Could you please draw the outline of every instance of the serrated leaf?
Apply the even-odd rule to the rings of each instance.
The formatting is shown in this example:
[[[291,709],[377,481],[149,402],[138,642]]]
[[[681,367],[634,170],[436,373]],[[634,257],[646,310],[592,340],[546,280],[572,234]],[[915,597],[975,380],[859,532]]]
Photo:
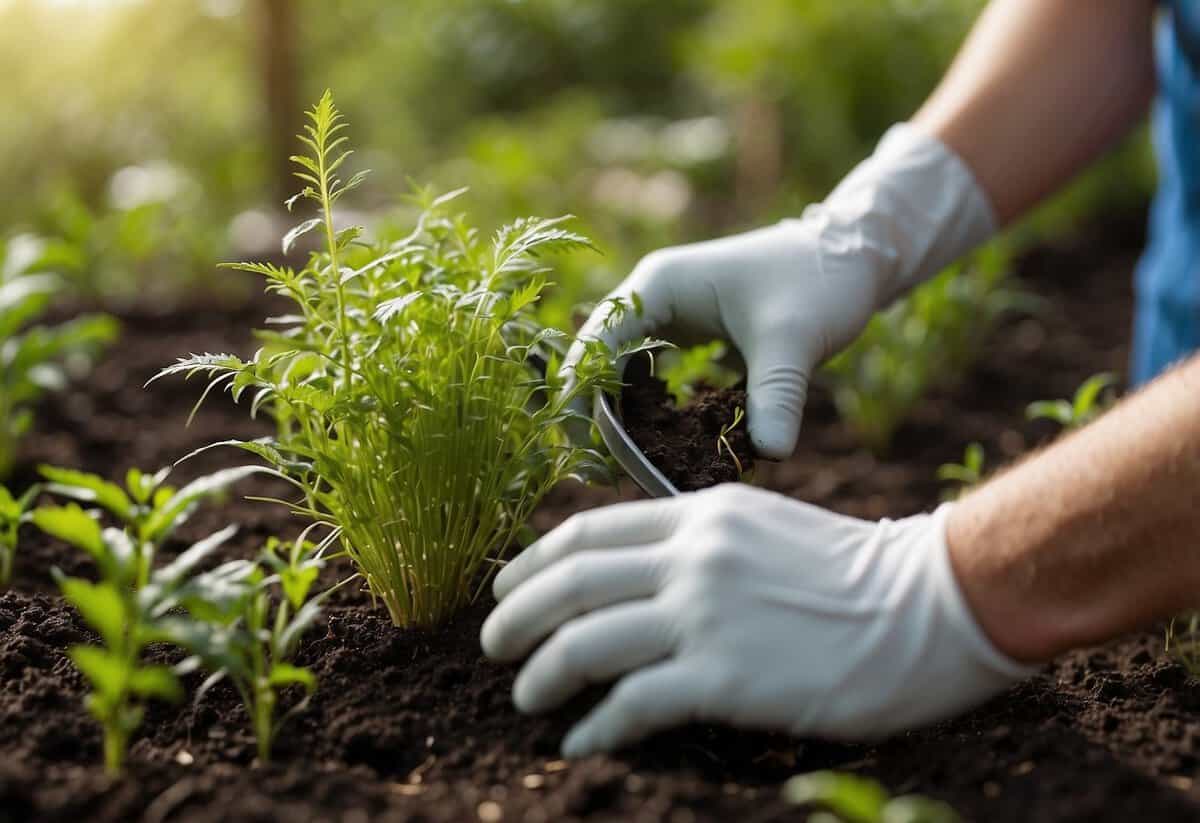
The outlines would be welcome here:
[[[282,253],[285,255],[289,254],[296,241],[302,236],[323,225],[323,221],[319,218],[312,218],[304,221],[287,232],[284,236],[282,242]]]
[[[127,522],[132,516],[133,503],[123,489],[95,474],[69,469],[42,465],[38,467],[39,473],[50,482],[45,488],[49,492],[84,502],[92,502],[104,508],[122,520]]]

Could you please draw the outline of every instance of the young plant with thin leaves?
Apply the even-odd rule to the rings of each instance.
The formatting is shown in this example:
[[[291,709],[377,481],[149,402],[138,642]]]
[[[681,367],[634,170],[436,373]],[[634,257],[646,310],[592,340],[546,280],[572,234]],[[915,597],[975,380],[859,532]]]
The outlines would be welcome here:
[[[947,804],[919,795],[890,796],[887,790],[877,782],[851,773],[830,771],[818,771],[793,777],[786,782],[783,789],[784,798],[790,803],[820,807],[809,815],[807,823],[960,823],[960,816]]]
[[[101,314],[84,315],[56,326],[39,323],[54,297],[60,295],[65,285],[63,280],[51,273],[27,271],[38,261],[24,260],[11,253],[0,261],[0,480],[11,471],[17,444],[33,424],[33,407],[45,392],[62,389],[71,375],[77,376],[88,368],[95,357],[117,337],[118,325],[113,318]]]
[[[739,476],[744,475],[745,471],[741,462],[728,439],[729,434],[742,423],[744,416],[744,410],[740,406],[735,409],[733,420],[722,426],[717,439],[717,457],[721,456],[723,452],[727,454],[736,466]]]
[[[982,444],[973,441],[965,448],[962,463],[947,463],[940,466],[937,471],[937,478],[943,482],[954,483],[958,485],[942,494],[944,500],[954,500],[980,484],[984,480],[986,456]]]
[[[1115,403],[1115,388],[1118,377],[1109,373],[1101,373],[1088,378],[1076,391],[1072,399],[1033,402],[1027,407],[1026,415],[1029,420],[1049,419],[1069,430],[1083,427],[1099,416]]]
[[[293,509],[337,529],[342,546],[397,625],[433,625],[445,621],[482,591],[500,553],[512,544],[543,495],[563,477],[605,471],[603,455],[573,443],[564,432],[566,424],[580,418],[571,401],[617,387],[612,351],[589,341],[569,392],[557,371],[567,334],[538,324],[535,309],[549,282],[545,254],[592,247],[586,238],[564,227],[564,219],[524,218],[502,228],[489,240],[449,208],[458,191],[437,198],[419,191],[413,199],[422,212],[411,233],[395,242],[366,242],[359,227],[336,229],[332,212],[339,199],[362,179],[361,172],[341,181],[346,162],[344,124],[328,92],[310,112],[302,139],[309,153],[296,159],[304,188],[292,202],[313,201],[319,213],[289,232],[282,243],[286,251],[300,235],[319,230],[325,244],[301,270],[252,262],[235,266],[265,277],[268,290],[290,298],[295,312],[269,321],[273,329],[258,334],[265,345],[249,360],[226,354],[192,355],[165,369],[157,376],[205,374],[210,380],[204,396],[219,388],[250,399],[250,414],[265,411],[276,420],[278,435],[261,441],[224,443],[255,453],[303,492]]]
[[[29,521],[30,517],[29,509],[40,491],[37,486],[31,487],[19,497],[14,497],[6,487],[0,484],[0,589],[5,588],[11,583],[18,543],[18,536],[21,525]]]
[[[176,595],[195,567],[236,532],[232,525],[191,546],[164,568],[145,574],[142,557],[127,529],[106,528],[75,503],[60,507],[45,507],[35,510],[31,519],[38,528],[79,548],[92,557],[99,568],[99,582],[69,577],[56,568],[52,570],[63,594],[100,637],[101,645],[76,645],[69,649],[70,658],[92,686],[85,705],[103,729],[104,768],[114,776],[122,771],[130,737],[141,723],[147,701],[154,699],[177,703],[184,692],[172,667],[145,662],[146,646],[168,638],[161,621],[178,603]]]
[[[168,620],[167,635],[194,655],[180,666],[187,669],[204,667],[212,673],[197,692],[197,701],[215,684],[226,679],[237,689],[251,722],[260,763],[270,761],[273,743],[283,725],[306,707],[318,683],[313,672],[292,662],[301,638],[321,614],[322,602],[339,586],[334,586],[314,596],[313,587],[325,562],[325,553],[337,537],[333,534],[316,545],[306,539],[313,526],[292,543],[269,539],[253,572],[241,578],[237,588],[231,588],[227,577],[199,575],[179,598],[192,619]],[[298,686],[305,696],[281,715],[277,712],[283,691]]]

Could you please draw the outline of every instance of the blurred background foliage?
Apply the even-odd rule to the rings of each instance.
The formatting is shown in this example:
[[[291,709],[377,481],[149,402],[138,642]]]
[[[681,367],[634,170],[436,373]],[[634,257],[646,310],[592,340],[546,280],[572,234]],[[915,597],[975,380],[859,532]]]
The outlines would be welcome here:
[[[216,280],[212,262],[273,247],[278,203],[293,187],[284,160],[304,104],[331,86],[352,124],[358,164],[375,172],[355,206],[375,218],[391,207],[410,179],[446,188],[469,185],[475,219],[489,225],[523,213],[576,213],[606,252],[604,260],[579,260],[569,292],[595,296],[614,282],[641,254],[660,244],[704,237],[793,213],[823,194],[870,149],[888,125],[911,114],[938,79],[981,5],[980,0],[406,0],[0,0],[0,58],[7,114],[0,123],[0,171],[12,195],[0,202],[0,235],[28,232],[67,240],[54,261],[103,294],[133,294]],[[1061,232],[1117,199],[1140,203],[1152,181],[1141,137],[1065,197],[1043,222]]]
[[[41,251],[31,270],[54,270],[110,305],[147,298],[168,307],[200,288],[239,300],[259,284],[215,268],[219,260],[278,255],[278,239],[290,222],[279,205],[296,188],[287,162],[304,106],[330,87],[351,124],[356,166],[374,170],[342,219],[377,227],[405,220],[396,205],[414,181],[447,190],[468,185],[472,220],[487,230],[518,215],[575,213],[604,255],[574,255],[563,261],[557,290],[544,308],[545,321],[566,327],[575,303],[598,297],[620,280],[640,256],[658,246],[708,237],[799,213],[868,153],[888,125],[911,115],[941,76],[982,4],[981,0],[135,0],[0,0],[0,68],[5,79],[5,115],[0,121],[0,172],[10,194],[0,202],[0,233]],[[1014,233],[1018,241],[1070,232],[1095,214],[1143,204],[1154,182],[1147,138],[1140,133]],[[875,369],[858,352],[843,360],[834,377]],[[916,323],[894,313],[888,322],[911,339]],[[896,337],[876,322],[875,339]]]

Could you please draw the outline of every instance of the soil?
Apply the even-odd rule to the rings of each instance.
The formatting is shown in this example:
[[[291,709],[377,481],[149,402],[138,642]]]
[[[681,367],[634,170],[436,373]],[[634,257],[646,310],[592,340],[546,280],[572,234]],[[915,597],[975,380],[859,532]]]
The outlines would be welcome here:
[[[680,406],[667,389],[667,383],[652,374],[652,362],[648,356],[630,359],[623,376],[625,384],[621,394],[622,423],[635,443],[653,464],[681,491],[694,491],[727,482],[734,482],[753,469],[755,455],[747,433],[745,416],[746,394],[744,388],[722,389],[701,384],[686,405]]]
[[[299,653],[321,678],[314,702],[281,733],[273,765],[255,765],[244,713],[231,691],[217,687],[199,705],[152,706],[132,746],[127,779],[112,782],[100,770],[100,735],[82,707],[83,683],[64,652],[91,635],[49,582],[52,565],[86,576],[90,565],[65,547],[26,533],[15,586],[0,597],[0,821],[475,821],[804,821],[806,814],[779,801],[780,782],[797,771],[843,768],[879,779],[894,793],[921,792],[950,802],[970,821],[1200,821],[1200,687],[1162,653],[1161,633],[1153,630],[1065,656],[1030,680],[955,721],[872,745],[845,746],[702,725],[675,730],[614,755],[567,763],[557,757],[562,732],[596,699],[593,692],[548,717],[529,719],[514,711],[508,698],[516,669],[482,660],[476,635],[491,602],[480,602],[439,633],[396,630],[362,592],[343,587]],[[755,481],[850,515],[904,516],[937,504],[936,468],[979,439],[995,466],[1054,436],[1052,424],[1025,422],[1022,409],[1030,400],[1067,396],[1084,377],[1101,370],[1124,371],[1131,301],[1130,275],[1139,237],[1136,222],[1094,228],[1080,242],[1033,252],[1018,264],[1025,283],[1054,307],[1041,316],[1006,322],[972,376],[926,401],[886,459],[857,449],[821,391],[813,392],[797,457],[781,464],[759,464]],[[173,382],[140,387],[170,357],[192,351],[253,351],[247,330],[271,309],[259,301],[237,307],[193,305],[185,314],[128,313],[123,342],[88,380],[43,405],[38,431],[26,441],[16,481],[28,481],[42,460],[119,476],[128,466],[163,466],[211,439],[256,436],[267,430],[217,396],[184,428],[199,387]],[[270,534],[294,536],[301,524],[278,507],[241,500],[241,494],[272,494],[279,488],[248,480],[228,505],[204,509],[182,528],[167,554],[232,521],[243,526],[225,555],[248,554]],[[549,529],[574,511],[637,495],[631,488],[611,490],[569,485],[556,490],[534,517],[537,529]],[[180,479],[239,459],[217,451],[179,467]]]

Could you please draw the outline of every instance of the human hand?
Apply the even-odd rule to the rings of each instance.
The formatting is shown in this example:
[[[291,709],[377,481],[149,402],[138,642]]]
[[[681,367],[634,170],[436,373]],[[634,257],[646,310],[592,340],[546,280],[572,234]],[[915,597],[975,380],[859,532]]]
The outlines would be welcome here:
[[[873,156],[857,167],[822,204],[810,207],[800,219],[722,239],[660,250],[648,255],[583,325],[579,338],[603,340],[615,353],[622,344],[655,334],[682,346],[718,339],[730,342],[746,362],[748,391],[747,414],[750,438],[758,452],[767,458],[784,458],[795,449],[810,380],[817,365],[854,340],[874,311],[987,238],[996,229],[989,204],[962,161],[940,142],[903,123],[890,131]],[[583,343],[576,343],[563,363],[569,392],[574,364],[583,356]],[[587,398],[579,398],[579,412],[587,414]],[[620,301],[627,309],[613,313],[614,301]],[[640,311],[628,309],[636,293]]]
[[[517,660],[536,648],[513,685],[517,708],[533,714],[556,708],[588,684],[619,679],[614,689],[565,737],[563,753],[571,758],[614,749],[657,730],[691,721],[718,722],[847,740],[875,738],[954,715],[1035,671],[1003,656],[983,634],[963,599],[950,564],[944,536],[945,506],[933,514],[875,523],[841,516],[776,494],[739,485],[728,485],[669,499],[621,504],[576,515],[518,556],[496,576],[494,590],[500,603],[484,624],[480,638],[486,655],[499,661]]]

